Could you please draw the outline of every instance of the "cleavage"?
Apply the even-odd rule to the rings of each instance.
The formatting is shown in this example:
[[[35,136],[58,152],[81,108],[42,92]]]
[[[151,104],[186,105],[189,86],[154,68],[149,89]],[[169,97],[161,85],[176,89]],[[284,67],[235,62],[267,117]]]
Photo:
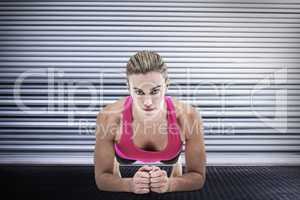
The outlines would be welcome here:
[[[134,127],[133,125],[132,133],[133,131],[133,136],[132,140],[135,146],[141,149],[148,151],[161,151],[165,149],[168,143],[168,139],[167,130],[162,127],[159,129],[143,129],[145,128],[138,126],[139,127]],[[158,143],[160,142],[161,140],[163,144]]]

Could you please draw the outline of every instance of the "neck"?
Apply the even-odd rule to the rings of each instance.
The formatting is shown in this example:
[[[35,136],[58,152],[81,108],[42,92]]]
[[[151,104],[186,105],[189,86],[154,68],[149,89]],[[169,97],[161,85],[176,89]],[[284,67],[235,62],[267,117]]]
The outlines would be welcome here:
[[[137,111],[135,106],[133,106],[133,114],[132,112],[133,122],[135,123],[147,125],[148,124],[159,123],[164,122],[167,118],[167,109],[165,101],[163,105],[163,106],[159,112],[154,115],[149,117],[149,119],[144,117],[142,114]]]

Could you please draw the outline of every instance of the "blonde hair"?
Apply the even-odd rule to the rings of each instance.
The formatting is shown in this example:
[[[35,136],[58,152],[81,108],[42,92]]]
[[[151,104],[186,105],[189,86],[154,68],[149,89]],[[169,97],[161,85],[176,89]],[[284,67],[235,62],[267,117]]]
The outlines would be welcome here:
[[[132,74],[138,74],[140,73],[145,74],[149,72],[153,72],[154,71],[162,73],[162,74],[166,81],[168,80],[167,67],[167,66],[164,62],[162,57],[156,52],[143,50],[136,53],[135,55],[131,56],[127,64],[126,69],[127,81],[128,83],[128,76]]]

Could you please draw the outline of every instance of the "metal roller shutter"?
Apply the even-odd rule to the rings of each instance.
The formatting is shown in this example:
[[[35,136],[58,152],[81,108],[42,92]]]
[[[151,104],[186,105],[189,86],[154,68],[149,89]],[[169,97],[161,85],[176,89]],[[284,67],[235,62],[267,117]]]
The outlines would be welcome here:
[[[300,2],[296,0],[281,1],[277,0],[249,1],[226,0],[196,1],[175,0],[161,1],[133,1],[38,1],[18,1],[0,2],[0,163],[29,164],[93,164],[95,116],[102,107],[128,94],[125,83],[125,66],[130,56],[140,50],[154,50],[162,55],[168,65],[172,85],[167,94],[198,107],[203,119],[208,165],[269,164],[292,165],[300,163],[300,115],[299,68],[300,38]]]

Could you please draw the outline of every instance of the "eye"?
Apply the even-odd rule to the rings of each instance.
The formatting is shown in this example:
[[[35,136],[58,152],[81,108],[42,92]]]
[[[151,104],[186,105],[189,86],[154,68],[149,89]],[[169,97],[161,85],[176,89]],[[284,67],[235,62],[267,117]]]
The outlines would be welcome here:
[[[139,95],[143,95],[144,94],[141,90],[137,90],[136,93]]]
[[[154,90],[150,93],[152,94],[156,94],[160,91],[158,90]]]

